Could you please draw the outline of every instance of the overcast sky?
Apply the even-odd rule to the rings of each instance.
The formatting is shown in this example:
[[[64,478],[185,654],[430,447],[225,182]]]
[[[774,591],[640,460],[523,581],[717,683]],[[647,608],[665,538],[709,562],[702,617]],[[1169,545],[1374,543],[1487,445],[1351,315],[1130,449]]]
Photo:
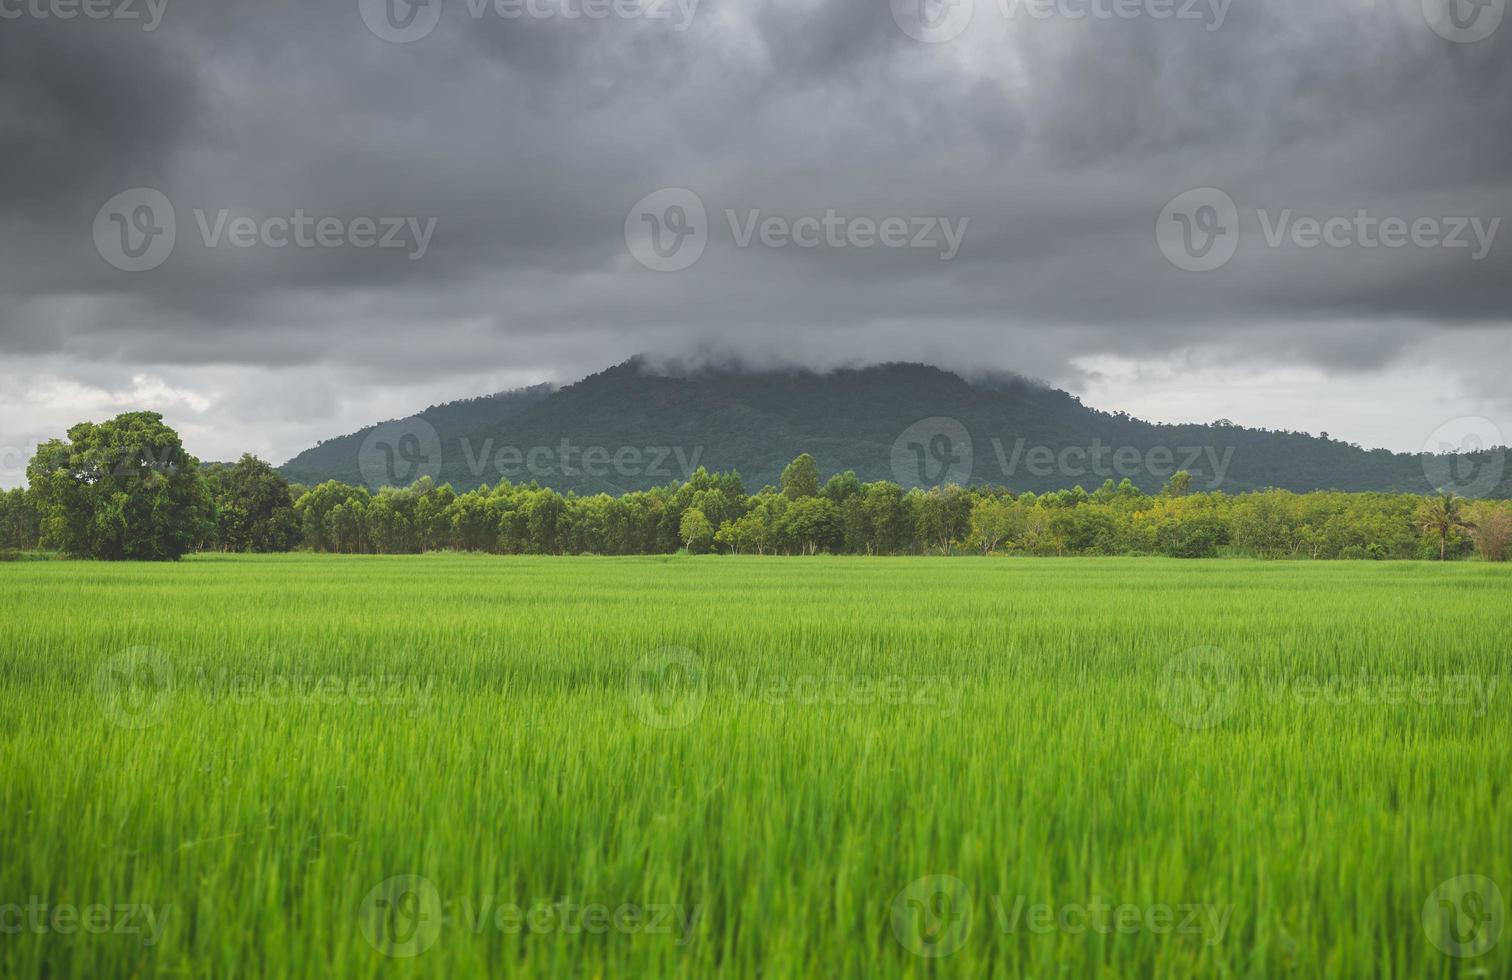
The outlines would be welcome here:
[[[478,0],[283,2],[84,0],[99,20],[67,0],[0,0],[0,484],[21,483],[20,451],[76,422],[140,408],[161,410],[204,460],[254,451],[278,463],[317,440],[448,400],[545,380],[568,382],[639,352],[824,366],[898,360],[1020,372],[1068,389],[1095,406],[1162,420],[1230,419],[1414,451],[1447,419],[1484,415],[1512,433],[1512,226],[1512,29],[1498,0],[1268,0],[716,0]]]

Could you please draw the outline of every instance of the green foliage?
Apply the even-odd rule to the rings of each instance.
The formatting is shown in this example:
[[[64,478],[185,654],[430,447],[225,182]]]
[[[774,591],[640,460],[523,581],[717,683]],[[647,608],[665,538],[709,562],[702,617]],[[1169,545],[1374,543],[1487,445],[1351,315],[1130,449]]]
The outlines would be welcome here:
[[[1425,500],[1419,507],[1416,519],[1419,526],[1436,537],[1439,544],[1439,560],[1446,560],[1449,537],[1461,532],[1470,532],[1472,528],[1465,516],[1463,499],[1446,492]]]
[[[691,553],[701,553],[707,551],[714,538],[714,529],[705,515],[700,509],[694,507],[684,511],[680,524],[680,535],[687,550]]]
[[[1471,557],[1502,561],[1512,549],[1512,505],[1489,500],[1470,505],[1458,498],[1272,490],[1247,494],[1189,493],[1180,473],[1157,497],[1144,494],[1131,480],[1106,481],[1090,495],[1081,486],[1039,494],[983,486],[904,490],[890,481],[863,482],[850,470],[821,483],[815,457],[804,453],[783,469],[781,493],[769,487],[748,496],[740,475],[696,468],[687,481],[618,496],[562,494],[537,484],[498,483],[461,494],[426,477],[406,488],[369,489],[328,480],[300,493],[291,506],[288,486],[272,468],[248,455],[235,465],[206,468],[216,521],[195,540],[208,548],[238,551],[308,550],[342,553],[398,554],[448,550],[517,554],[669,554],[680,549],[738,554],[950,554],[962,548],[978,553],[1040,556],[1141,555],[1200,558],[1228,555],[1275,559],[1393,559]],[[120,498],[104,493],[88,452],[53,444],[47,459],[76,458],[77,470],[33,466],[43,489],[0,497],[0,548],[34,546],[40,528],[50,542],[91,541],[101,528],[135,540],[152,538],[156,511],[137,505],[127,523]],[[162,495],[174,485],[146,464],[131,463],[119,472],[141,473],[130,486]],[[155,433],[166,445],[155,452],[178,453],[176,438]],[[100,427],[83,426],[70,433],[92,440]],[[191,466],[167,469],[181,481]],[[45,514],[33,501],[52,501]]]
[[[301,529],[288,482],[268,464],[249,454],[232,466],[210,465],[203,469],[214,506],[216,529],[209,546],[223,551],[268,553],[292,550],[300,541]]]
[[[214,532],[212,501],[195,459],[184,451],[178,435],[154,412],[125,413],[105,423],[81,423],[69,429],[67,441],[54,440],[40,447],[28,467],[29,490],[39,513],[43,543],[71,556],[110,560],[175,560],[196,547]]]
[[[29,491],[19,488],[0,493],[0,550],[18,551],[35,549],[39,546],[41,535],[41,516],[37,508],[34,497]]]
[[[791,500],[813,497],[819,494],[819,478],[817,464],[813,456],[805,452],[799,456],[783,470],[780,481],[783,495]]]
[[[794,500],[786,509],[777,525],[778,536],[788,552],[812,555],[820,551],[830,551],[839,548],[843,534],[840,510],[830,499],[814,496],[808,496]]]

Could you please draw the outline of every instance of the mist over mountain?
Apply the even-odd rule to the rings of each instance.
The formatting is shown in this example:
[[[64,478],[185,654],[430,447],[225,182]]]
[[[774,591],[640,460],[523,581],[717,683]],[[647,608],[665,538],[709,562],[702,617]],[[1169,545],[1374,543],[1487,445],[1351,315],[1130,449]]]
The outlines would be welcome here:
[[[926,365],[897,363],[821,373],[794,369],[754,369],[706,362],[690,367],[635,358],[564,387],[543,385],[434,406],[410,418],[386,422],[319,443],[280,468],[289,479],[308,485],[331,479],[371,486],[406,484],[423,475],[464,490],[487,484],[536,482],[563,492],[618,494],[684,480],[695,468],[740,472],[749,491],[777,482],[783,467],[803,451],[814,455],[823,474],[853,470],[863,481],[894,480],[906,486],[982,483],[1038,492],[1129,480],[1147,492],[1158,491],[1176,469],[1193,473],[1193,489],[1237,492],[1274,487],[1302,492],[1321,489],[1426,493],[1445,485],[1474,486],[1476,496],[1509,496],[1501,453],[1443,459],[1365,449],[1318,435],[1242,427],[1223,420],[1208,424],[1161,424],[1087,407],[1069,393],[1000,372],[971,378]]]

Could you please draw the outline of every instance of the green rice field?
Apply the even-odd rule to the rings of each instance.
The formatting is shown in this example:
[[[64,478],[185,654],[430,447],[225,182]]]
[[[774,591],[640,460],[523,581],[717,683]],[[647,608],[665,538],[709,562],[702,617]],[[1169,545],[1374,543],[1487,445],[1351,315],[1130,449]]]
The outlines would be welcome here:
[[[1512,977],[1512,684],[1512,567],[1478,564],[1043,559],[334,557],[197,557],[164,565],[39,562],[0,566],[0,977],[791,977]]]

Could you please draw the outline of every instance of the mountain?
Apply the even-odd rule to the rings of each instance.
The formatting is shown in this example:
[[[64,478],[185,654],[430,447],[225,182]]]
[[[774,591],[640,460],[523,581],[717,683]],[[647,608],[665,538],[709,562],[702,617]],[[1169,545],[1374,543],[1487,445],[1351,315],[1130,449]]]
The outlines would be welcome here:
[[[823,474],[852,470],[864,481],[888,479],[908,485],[986,483],[1039,492],[1081,485],[1090,491],[1110,477],[1156,492],[1176,468],[1193,473],[1193,488],[1239,492],[1266,487],[1426,493],[1448,483],[1469,496],[1512,496],[1499,453],[1439,458],[1364,449],[1322,436],[1240,427],[1225,421],[1204,425],[1157,424],[1089,408],[1068,393],[1008,375],[969,381],[956,374],[919,364],[893,364],[828,372],[709,369],[659,374],[638,357],[565,387],[540,386],[435,406],[409,419],[391,421],[318,444],[280,468],[290,480],[308,485],[328,479],[371,485],[404,484],[423,474],[465,490],[483,484],[535,482],[563,491],[620,493],[680,481],[697,468],[740,471],[749,491],[778,482],[782,468],[801,452],[813,453]]]

